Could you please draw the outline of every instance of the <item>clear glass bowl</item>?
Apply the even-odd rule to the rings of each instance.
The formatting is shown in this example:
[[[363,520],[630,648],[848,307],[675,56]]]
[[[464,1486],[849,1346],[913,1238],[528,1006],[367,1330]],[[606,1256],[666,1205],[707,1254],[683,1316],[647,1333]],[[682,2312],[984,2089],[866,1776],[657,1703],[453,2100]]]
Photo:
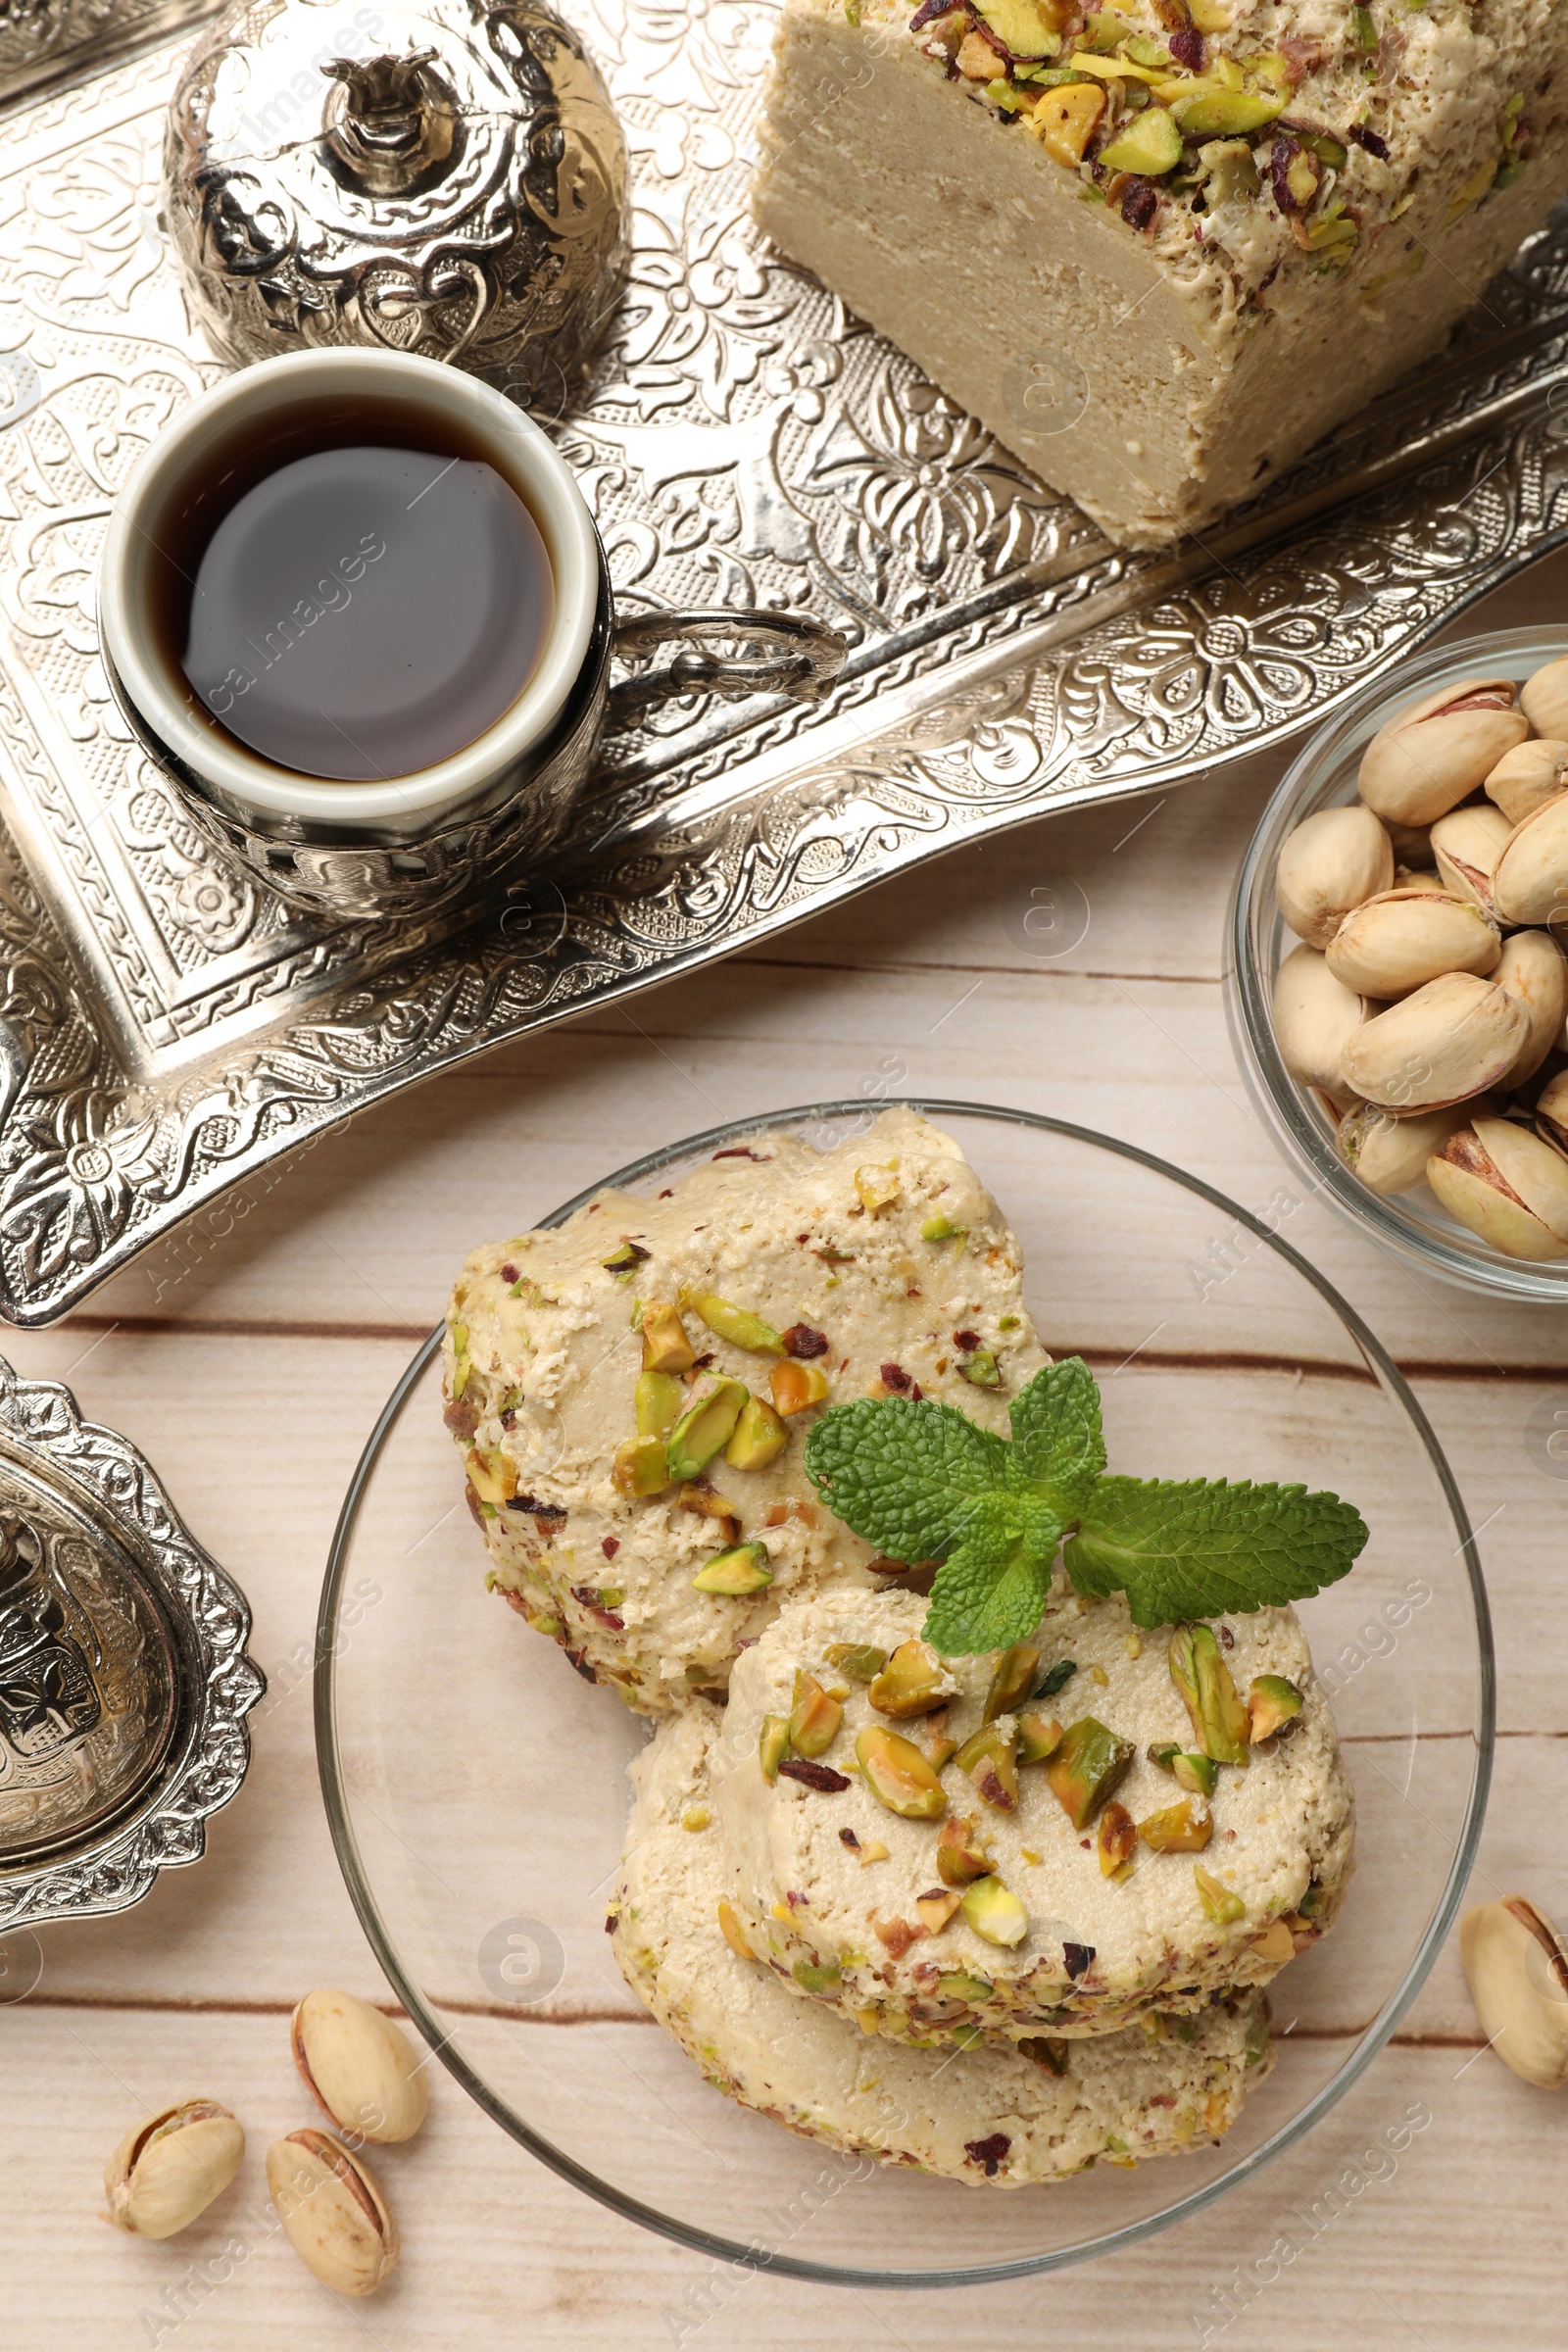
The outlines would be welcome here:
[[[1099,2168],[1062,2184],[995,2192],[841,2157],[725,2100],[641,2010],[615,1969],[603,1920],[630,1801],[624,1771],[648,1731],[484,1590],[482,1547],[462,1500],[457,1452],[441,1422],[437,1334],[419,1350],[387,1403],[348,1492],[322,1590],[316,1687],[318,1760],[337,1855],[367,1934],[408,2011],[449,2071],[506,2131],[560,2174],[621,2214],[705,2254],[820,2280],[902,2286],[973,2283],[1047,2270],[1123,2245],[1204,2206],[1302,2135],[1369,2063],[1413,1999],[1453,1918],[1480,1832],[1493,1745],[1493,1659],[1485,1591],[1461,1500],[1432,1430],[1399,1374],[1355,1313],[1299,1254],[1221,1194],[1123,1143],[1020,1111],[939,1102],[918,1105],[957,1136],[1011,1219],[1024,1250],[1027,1298],[1051,1351],[1085,1355],[1102,1386],[1111,1465],[1149,1476],[1229,1475],[1331,1485],[1361,1507],[1372,1538],[1353,1574],[1300,1612],[1334,1700],[1358,1804],[1358,1869],[1336,1933],[1285,1971],[1272,1995],[1280,2061],[1221,2146],[1129,2170]],[[781,1124],[826,1144],[866,1123],[864,1103],[826,1103],[710,1131],[607,1177],[610,1184],[655,1189],[711,1152]],[[1214,1244],[1233,1270],[1214,1283]]]
[[[1308,1184],[1374,1241],[1407,1263],[1466,1288],[1531,1301],[1568,1304],[1568,1262],[1531,1263],[1507,1257],[1448,1216],[1425,1184],[1412,1193],[1385,1197],[1372,1193],[1339,1158],[1329,1116],[1316,1097],[1288,1073],[1274,1040],[1271,1011],[1274,979],[1284,953],[1296,944],[1276,906],[1273,877],[1283,840],[1307,816],[1329,806],[1354,802],[1361,754],[1373,734],[1401,710],[1461,677],[1497,676],[1523,683],[1536,668],[1568,653],[1568,627],[1496,632],[1444,645],[1402,665],[1396,676],[1368,686],[1308,741],[1269,803],[1239,871],[1229,912],[1224,997],[1233,1044],[1252,1103],[1285,1157]]]

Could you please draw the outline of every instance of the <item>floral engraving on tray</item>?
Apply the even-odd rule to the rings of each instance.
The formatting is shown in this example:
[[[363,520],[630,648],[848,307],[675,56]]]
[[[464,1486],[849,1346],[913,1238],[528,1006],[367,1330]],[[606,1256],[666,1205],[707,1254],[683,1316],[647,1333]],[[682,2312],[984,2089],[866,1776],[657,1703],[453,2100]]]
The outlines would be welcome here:
[[[1544,393],[1568,381],[1568,221],[1531,241],[1443,370],[1315,453],[1266,502],[1293,517],[1287,536],[1249,527],[1172,559],[1117,555],[889,346],[765,247],[747,219],[748,140],[774,17],[761,0],[582,0],[567,10],[607,68],[634,156],[635,249],[630,288],[584,400],[553,424],[594,506],[622,608],[753,603],[821,613],[854,640],[847,671],[822,706],[668,704],[641,730],[612,739],[561,870],[559,922],[533,920],[525,892],[394,937],[301,918],[215,859],[189,829],[114,707],[96,649],[92,579],[110,501],[166,418],[220,372],[188,324],[156,226],[163,110],[181,53],[173,42],[10,116],[0,190],[0,1314],[44,1322],[224,1188],[388,1091],[500,1039],[714,956],[964,838],[1089,798],[1180,781],[1320,714],[1568,528],[1568,417]]]

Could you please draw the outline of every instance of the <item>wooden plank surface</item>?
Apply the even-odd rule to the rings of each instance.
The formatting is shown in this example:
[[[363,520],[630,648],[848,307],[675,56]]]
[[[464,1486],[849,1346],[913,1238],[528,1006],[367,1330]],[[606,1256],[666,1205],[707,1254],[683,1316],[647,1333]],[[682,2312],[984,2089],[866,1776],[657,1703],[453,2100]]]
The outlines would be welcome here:
[[[323,1556],[344,1485],[377,1410],[474,1239],[516,1229],[623,1158],[716,1120],[828,1096],[951,1095],[1048,1110],[1141,1142],[1257,1207],[1283,1180],[1235,1072],[1219,1001],[1224,910],[1234,868],[1281,764],[1276,759],[1157,800],[1067,817],[950,858],[725,966],[515,1047],[366,1116],[121,1278],[69,1326],[8,1342],[22,1371],[68,1380],[86,1411],[126,1431],[151,1453],[194,1530],[237,1574],[256,1607],[255,1655],[273,1678],[246,1788],[213,1829],[209,1855],[123,1919],[48,1932],[36,1989],[0,2016],[0,2236],[10,2339],[24,2352],[178,2342],[182,2352],[292,2352],[299,2343],[510,2347],[827,2352],[853,2333],[879,2352],[1054,2341],[1125,2352],[1206,2343],[1448,2352],[1506,2335],[1526,2352],[1557,2352],[1568,2274],[1561,2225],[1562,2101],[1520,2085],[1485,2053],[1453,1953],[1446,1950],[1394,2046],[1302,2145],[1175,2232],[1048,2280],[941,2295],[853,2293],[723,2270],[611,2216],[515,2147],[435,2068],[429,2132],[383,2163],[408,2249],[395,2286],[364,2310],[334,2302],[306,2278],[269,2222],[258,2160],[270,2137],[306,2120],[286,2053],[286,2010],[309,1984],[331,1981],[388,1998],[336,1873],[317,1788],[307,1667]],[[1522,1889],[1568,1916],[1568,1594],[1561,1572],[1564,1483],[1547,1474],[1531,1421],[1568,1397],[1561,1319],[1420,1283],[1308,1201],[1289,1234],[1353,1298],[1416,1381],[1480,1527],[1497,1635],[1501,1738],[1477,1891]],[[101,2219],[100,2170],[113,2140],[147,2106],[200,2089],[230,2099],[248,2124],[253,2155],[237,2186],[189,2236],[162,2249],[123,2239]],[[1467,624],[1505,627],[1568,609],[1568,558],[1543,564]],[[1043,957],[1033,909],[1061,906],[1075,944]],[[569,2070],[571,2026],[529,2028]],[[1354,1987],[1335,1986],[1322,2031],[1350,2023]],[[954,2199],[954,2258],[963,2253],[963,2201]]]

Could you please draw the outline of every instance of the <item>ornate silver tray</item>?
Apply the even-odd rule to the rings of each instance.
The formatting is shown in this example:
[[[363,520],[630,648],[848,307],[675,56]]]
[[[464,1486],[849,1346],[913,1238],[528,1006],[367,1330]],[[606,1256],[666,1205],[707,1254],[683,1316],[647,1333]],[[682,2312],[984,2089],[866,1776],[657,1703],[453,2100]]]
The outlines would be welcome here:
[[[57,1384],[24,1382],[0,1360],[0,1935],[59,1917],[114,1912],[140,1900],[163,1868],[191,1863],[203,1854],[206,1820],[236,1793],[250,1757],[245,1717],[266,1687],[245,1652],[251,1617],[242,1593],[184,1529],[144,1456],[113,1431],[82,1420],[69,1392]],[[14,1937],[7,1942],[0,1998],[17,1998],[21,1953]]]
[[[104,519],[117,489],[164,418],[220,371],[184,317],[156,218],[163,112],[187,33],[12,111],[0,125],[0,1315],[24,1326],[51,1322],[129,1259],[234,1184],[368,1102],[503,1039],[715,957],[956,843],[1056,808],[1178,784],[1320,716],[1568,530],[1568,214],[1525,248],[1448,362],[1335,438],[1207,544],[1170,558],[1118,555],[818,286],[779,264],[748,225],[748,136],[773,19],[761,0],[577,0],[565,10],[604,61],[635,154],[636,256],[616,330],[583,404],[556,426],[596,509],[623,611],[743,603],[813,611],[855,638],[843,680],[813,709],[770,699],[670,705],[613,743],[557,878],[394,937],[301,919],[212,857],[123,731],[99,665],[91,591]]]

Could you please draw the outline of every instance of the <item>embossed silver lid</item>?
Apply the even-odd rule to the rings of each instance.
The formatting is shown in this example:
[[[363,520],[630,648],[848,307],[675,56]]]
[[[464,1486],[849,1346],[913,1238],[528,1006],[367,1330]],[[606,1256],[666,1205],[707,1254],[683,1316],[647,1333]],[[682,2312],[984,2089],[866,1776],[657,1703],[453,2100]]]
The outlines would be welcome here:
[[[237,1791],[250,1758],[245,1717],[266,1687],[245,1652],[251,1618],[242,1593],[183,1528],[145,1458],[114,1431],[83,1421],[70,1393],[56,1384],[24,1382],[0,1360],[0,1934],[59,1916],[113,1912],[139,1900],[162,1868],[197,1860],[204,1848],[206,1820]]]
[[[238,364],[300,348],[358,342],[453,361],[547,414],[558,413],[624,281],[628,258],[626,147],[600,73],[577,36],[540,0],[242,0],[196,44],[172,100],[165,153],[164,220],[193,312],[220,355]]]

